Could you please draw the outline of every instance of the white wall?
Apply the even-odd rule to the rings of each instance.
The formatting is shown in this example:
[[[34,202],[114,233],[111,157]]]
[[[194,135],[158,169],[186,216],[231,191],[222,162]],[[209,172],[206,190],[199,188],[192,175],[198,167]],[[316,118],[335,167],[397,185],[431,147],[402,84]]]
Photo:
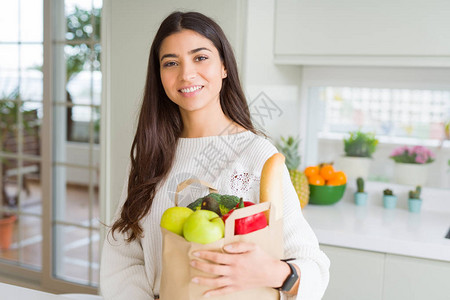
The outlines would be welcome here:
[[[107,211],[102,220],[109,221],[119,199],[126,174],[126,168],[129,158],[129,152],[134,134],[137,116],[144,85],[149,50],[154,36],[162,20],[174,10],[188,11],[193,10],[203,13],[213,18],[220,24],[237,53],[237,61],[241,61],[242,35],[245,31],[244,23],[245,1],[210,1],[206,0],[172,1],[140,0],[127,1],[119,0],[105,0],[104,5],[104,27],[103,31],[104,49],[104,97],[102,115],[103,128],[102,135],[103,146],[102,151],[102,174],[105,185],[102,189],[102,202]]]
[[[295,66],[279,66],[274,64],[274,48],[275,30],[274,26],[275,8],[275,0],[247,0],[248,4],[247,33],[245,41],[244,67],[241,79],[249,102],[252,115],[256,121],[264,122],[262,128],[274,141],[278,140],[280,136],[295,135],[300,134],[300,124],[299,120],[302,115],[300,109],[300,92],[299,88],[301,83],[301,67]],[[279,113],[266,118],[262,121],[255,114],[252,105],[262,106],[264,104],[260,100],[255,98],[263,91],[275,104],[280,109]]]

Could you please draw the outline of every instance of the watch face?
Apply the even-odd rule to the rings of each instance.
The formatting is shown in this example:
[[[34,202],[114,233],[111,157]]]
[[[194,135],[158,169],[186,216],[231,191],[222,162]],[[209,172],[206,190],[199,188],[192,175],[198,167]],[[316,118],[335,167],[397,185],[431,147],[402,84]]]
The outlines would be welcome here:
[[[279,289],[282,291],[290,291],[298,279],[298,275],[294,266],[288,263],[287,263],[291,270],[291,272],[284,282],[281,288]]]

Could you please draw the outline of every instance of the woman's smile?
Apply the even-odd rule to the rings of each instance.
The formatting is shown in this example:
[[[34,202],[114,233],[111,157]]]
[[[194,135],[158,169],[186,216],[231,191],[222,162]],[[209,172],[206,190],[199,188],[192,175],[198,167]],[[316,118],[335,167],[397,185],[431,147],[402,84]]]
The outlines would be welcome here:
[[[202,91],[203,87],[202,85],[193,85],[191,86],[187,86],[180,89],[179,90],[180,93],[185,97],[194,97],[196,96]]]

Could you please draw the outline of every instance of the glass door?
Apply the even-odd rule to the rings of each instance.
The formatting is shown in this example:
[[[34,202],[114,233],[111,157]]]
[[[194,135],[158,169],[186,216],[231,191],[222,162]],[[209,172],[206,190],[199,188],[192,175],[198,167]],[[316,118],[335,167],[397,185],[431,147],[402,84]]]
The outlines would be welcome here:
[[[20,0],[0,2],[0,10],[4,17],[0,18],[0,26],[10,29],[0,31],[0,235],[0,278],[13,278],[40,285],[44,289],[56,292],[95,292],[98,286],[99,256],[99,131],[101,102],[100,39],[100,21],[102,1],[94,0]]]
[[[43,238],[41,229],[43,225],[42,192],[41,180],[42,174],[41,164],[42,160],[40,138],[42,134],[43,104],[43,5],[42,1],[4,1],[0,2],[0,10],[2,14],[0,21],[0,27],[8,30],[0,30],[0,191],[0,258],[1,262],[20,269],[27,269],[36,272],[42,271]]]

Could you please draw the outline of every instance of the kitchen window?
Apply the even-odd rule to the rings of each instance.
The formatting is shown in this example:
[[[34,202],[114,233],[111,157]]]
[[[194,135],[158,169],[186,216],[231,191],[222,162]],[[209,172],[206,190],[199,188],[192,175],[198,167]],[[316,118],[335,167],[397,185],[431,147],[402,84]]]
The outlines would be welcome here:
[[[369,180],[386,182],[392,180],[394,169],[394,163],[389,157],[392,150],[399,145],[425,145],[436,154],[436,160],[430,166],[428,186],[438,188],[450,188],[449,164],[450,156],[450,145],[448,127],[450,120],[450,68],[405,68],[383,67],[303,67],[302,100],[302,135],[306,137],[304,144],[304,166],[325,162],[336,162],[344,153],[343,139],[348,136],[348,132],[360,129],[366,132],[375,132],[379,142],[370,171]]]
[[[328,86],[319,88],[319,110],[324,112],[320,121],[321,129],[319,133],[321,137],[328,137],[332,138],[334,134],[345,133],[359,129],[376,133],[386,141],[401,138],[407,143],[413,143],[419,140],[423,143],[435,145],[450,137],[445,135],[445,127],[450,121],[450,90],[433,90],[377,88],[343,87]]]

